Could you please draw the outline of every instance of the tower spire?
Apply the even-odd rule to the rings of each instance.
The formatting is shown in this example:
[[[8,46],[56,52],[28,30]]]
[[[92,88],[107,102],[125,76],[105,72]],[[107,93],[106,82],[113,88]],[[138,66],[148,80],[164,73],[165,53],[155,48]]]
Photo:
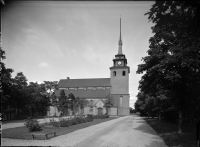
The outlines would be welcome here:
[[[120,32],[119,45],[118,54],[122,54],[122,45],[121,32],[121,14],[120,16]]]

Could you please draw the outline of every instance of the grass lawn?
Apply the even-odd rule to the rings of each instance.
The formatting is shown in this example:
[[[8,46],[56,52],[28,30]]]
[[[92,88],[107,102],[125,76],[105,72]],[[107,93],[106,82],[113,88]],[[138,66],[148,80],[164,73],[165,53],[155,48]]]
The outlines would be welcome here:
[[[63,127],[59,128],[55,127],[46,127],[42,126],[42,131],[36,131],[42,133],[46,133],[55,131],[57,132],[56,135],[58,136],[70,133],[71,132],[76,131],[76,130],[91,126],[92,125],[98,124],[103,122],[111,120],[116,119],[115,117],[110,117],[112,118],[100,119],[95,119],[91,122],[83,123],[75,125],[68,127]],[[29,140],[32,139],[32,136],[27,127],[23,126],[23,127],[12,128],[3,130],[2,134],[2,138],[6,138],[21,139],[25,139]],[[36,139],[44,139],[44,136],[37,136]],[[49,135],[51,136],[47,138],[51,138],[52,135]],[[35,130],[34,133],[36,132]]]
[[[183,126],[183,130],[182,128],[183,134],[181,135],[180,136],[177,132],[178,126],[177,124],[164,121],[161,121],[161,122],[157,119],[145,119],[146,121],[157,133],[165,142],[165,144],[169,146],[170,147],[181,145],[183,146],[181,147],[195,147],[196,133],[195,130],[196,128],[193,126]]]

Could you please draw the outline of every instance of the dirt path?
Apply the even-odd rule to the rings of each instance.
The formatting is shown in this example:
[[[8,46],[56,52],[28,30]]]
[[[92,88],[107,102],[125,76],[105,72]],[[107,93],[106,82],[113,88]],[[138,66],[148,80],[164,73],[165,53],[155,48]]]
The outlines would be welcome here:
[[[52,145],[59,146],[112,146],[119,147],[123,146],[142,147],[166,147],[166,146],[163,141],[147,123],[140,117],[135,115],[130,115],[132,116],[127,116],[118,118],[110,121],[99,124],[86,128],[78,130],[69,134],[64,135],[60,136],[47,140],[26,140],[8,139],[4,138],[3,137],[2,142],[4,146],[54,146]]]

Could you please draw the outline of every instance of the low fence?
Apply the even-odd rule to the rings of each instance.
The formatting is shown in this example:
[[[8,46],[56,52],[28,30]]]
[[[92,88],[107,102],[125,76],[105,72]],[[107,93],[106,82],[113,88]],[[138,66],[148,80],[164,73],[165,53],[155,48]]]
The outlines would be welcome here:
[[[69,120],[75,117],[86,117],[86,115],[72,115],[68,116],[56,117],[42,118],[44,119],[36,119],[40,122],[38,123],[50,123],[52,121],[60,121],[62,119],[69,119]]]

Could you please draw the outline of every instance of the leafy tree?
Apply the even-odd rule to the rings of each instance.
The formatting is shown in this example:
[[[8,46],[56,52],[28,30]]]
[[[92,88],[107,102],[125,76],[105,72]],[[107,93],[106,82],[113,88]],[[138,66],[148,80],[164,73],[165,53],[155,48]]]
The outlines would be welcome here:
[[[143,92],[139,92],[137,96],[137,99],[135,103],[135,108],[136,112],[140,112],[142,116],[143,115],[146,115],[145,108],[145,100],[146,98],[144,93]]]
[[[79,114],[79,110],[81,103],[81,99],[78,97],[74,99],[76,100],[73,101],[73,107],[79,108],[78,109],[78,116]]]
[[[68,95],[68,99],[70,100],[70,104],[71,112],[72,110],[74,114],[74,105],[76,100],[75,96],[71,93]]]
[[[80,104],[80,108],[84,110],[84,109],[89,103],[89,101],[87,99],[81,98],[79,104]],[[84,112],[83,111],[83,113],[84,113]]]
[[[14,82],[14,84],[18,86],[19,89],[26,87],[28,85],[27,83],[27,79],[24,75],[23,72],[18,72],[14,79],[15,84]]]
[[[192,98],[187,98],[191,93],[189,89],[193,87],[199,87],[200,76],[199,72],[200,66],[200,50],[199,52],[200,43],[199,41],[200,35],[199,31],[197,27],[197,6],[200,2],[185,2],[163,1],[156,1],[150,10],[150,11],[145,14],[149,16],[149,20],[156,24],[152,29],[154,36],[149,39],[150,44],[147,56],[142,59],[145,63],[138,65],[137,73],[141,73],[145,72],[145,74],[143,75],[139,86],[140,90],[151,96],[153,96],[158,99],[160,98],[159,92],[163,93],[168,99],[177,109],[179,114],[178,133],[182,134],[182,129],[181,129],[185,107],[189,109],[186,104],[199,100],[199,95],[196,90]],[[190,82],[195,79],[194,83]]]
[[[78,107],[78,114],[79,116],[80,112],[79,113],[80,109],[82,109],[87,106],[88,102],[89,104],[88,100],[87,100],[83,98],[76,97],[73,101],[73,107],[77,107],[76,108]]]
[[[10,114],[14,112],[15,108],[14,110],[14,104],[15,100],[13,96],[12,98],[11,95],[13,92],[13,86],[12,81],[13,81],[11,77],[11,72],[12,74],[13,70],[5,67],[4,63],[1,62],[1,85],[2,87],[1,91],[2,95],[1,93],[1,104],[2,108],[1,106],[2,111],[1,111],[3,114],[3,118],[4,116],[5,115]]]
[[[59,112],[60,110],[63,115],[67,115],[65,114],[68,113],[68,110],[70,107],[71,102],[70,101],[68,97],[66,95],[65,97],[65,93],[63,89],[60,93],[60,96],[58,96],[58,101],[57,105]]]
[[[114,105],[114,101],[112,97],[108,97],[105,101],[104,106],[106,109],[106,114],[108,114],[108,109],[109,109]]]
[[[55,94],[54,92],[51,96],[51,105],[55,107],[57,106],[57,101],[58,103],[57,99],[58,99],[56,95]]]
[[[15,110],[14,105],[14,101],[15,101],[14,97],[11,97],[11,93],[13,92],[13,80],[11,76],[11,74],[13,71],[14,70],[10,68],[6,68],[5,64],[2,62],[0,62],[1,68],[1,81],[0,85],[1,89],[0,88],[1,96],[1,107],[2,105],[1,109],[3,114],[3,119],[5,115],[13,113]],[[1,60],[5,59],[6,58],[5,55],[5,51],[2,50],[2,47],[0,47],[0,56]],[[8,116],[7,117],[8,119]]]
[[[46,90],[44,91],[46,95],[50,97],[54,92],[56,90],[58,90],[58,81],[45,81],[43,82],[45,83],[40,85]]]
[[[38,82],[33,83],[35,82],[30,82],[27,88],[26,87],[27,98],[28,102],[27,105],[26,105],[29,110],[31,117],[34,113],[35,116],[41,115],[39,116],[43,116],[47,114],[46,113],[50,104],[50,100],[44,93],[43,95],[43,90],[44,90],[41,84],[36,83]]]
[[[145,100],[145,109],[148,115],[149,118],[150,116],[153,117],[156,115],[156,109],[157,111],[156,106],[155,98],[151,96],[147,96],[147,98]]]
[[[0,49],[0,60],[6,59],[5,53],[4,49],[3,51],[1,46]]]
[[[58,88],[56,87],[57,82],[56,81],[52,82],[46,81],[46,85],[42,84],[39,84],[31,82],[28,86],[27,81],[27,79],[23,73],[24,72],[18,72],[16,76],[13,79],[11,76],[11,72],[12,74],[13,70],[5,67],[5,64],[1,62],[2,83],[2,105],[3,103],[2,109],[3,115],[10,114],[15,114],[15,116],[19,117],[23,117],[29,115],[33,116],[32,115],[34,114],[35,116],[42,115],[46,115],[47,109],[49,107],[50,103],[49,97],[51,93],[52,89]],[[1,59],[5,59],[5,51],[3,51],[1,47],[0,50],[0,57]],[[47,88],[47,93],[46,91]]]
[[[28,84],[27,83],[27,79],[22,72],[18,72],[14,79],[13,80],[13,86],[14,92],[13,96],[15,97],[15,103],[17,110],[17,115],[19,118],[22,111],[23,113],[22,109],[23,109],[26,102],[26,98],[25,89],[26,88]]]
[[[58,88],[58,81],[43,81],[45,82],[40,85],[42,90],[41,93],[46,96],[49,100],[50,101],[50,105],[48,106],[52,106],[56,107],[57,103],[57,96],[55,94],[55,90],[59,89]]]
[[[73,102],[73,107],[79,108],[78,109],[78,116],[80,112],[79,113],[80,109],[81,108],[86,107],[84,106],[85,104],[85,100],[78,97],[77,96]]]

